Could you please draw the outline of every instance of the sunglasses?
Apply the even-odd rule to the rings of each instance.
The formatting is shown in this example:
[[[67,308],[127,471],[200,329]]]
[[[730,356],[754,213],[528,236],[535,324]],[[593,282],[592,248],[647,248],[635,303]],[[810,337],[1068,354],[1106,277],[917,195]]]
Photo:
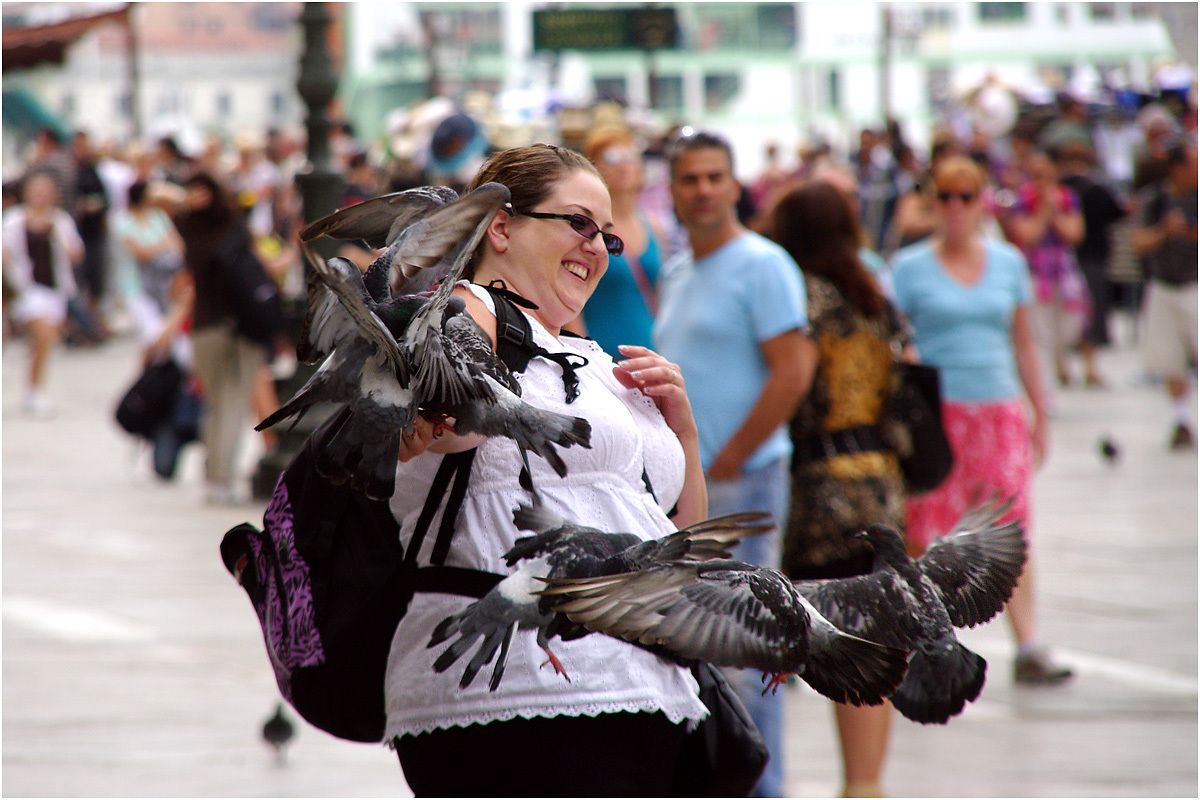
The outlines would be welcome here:
[[[936,196],[941,203],[949,203],[952,199],[956,198],[966,205],[976,200],[977,194],[973,192],[960,192],[938,191]]]
[[[601,231],[599,225],[591,218],[581,214],[562,214],[526,211],[521,213],[525,216],[538,219],[558,219],[567,221],[573,230],[587,240],[592,240],[597,233],[601,234],[605,247],[610,255],[621,255],[624,248],[623,240],[617,235]]]

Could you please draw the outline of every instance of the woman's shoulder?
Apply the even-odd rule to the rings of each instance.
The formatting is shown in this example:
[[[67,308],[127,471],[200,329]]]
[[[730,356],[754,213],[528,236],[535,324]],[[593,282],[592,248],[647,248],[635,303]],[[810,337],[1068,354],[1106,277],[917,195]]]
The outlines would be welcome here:
[[[931,240],[926,239],[899,249],[892,257],[892,270],[898,277],[901,270],[906,268],[910,270],[934,265],[936,261],[933,251],[933,244]]]
[[[1009,242],[995,237],[987,237],[983,240],[986,253],[989,259],[1007,269],[1015,269],[1022,270],[1026,269],[1025,257],[1017,247]]]

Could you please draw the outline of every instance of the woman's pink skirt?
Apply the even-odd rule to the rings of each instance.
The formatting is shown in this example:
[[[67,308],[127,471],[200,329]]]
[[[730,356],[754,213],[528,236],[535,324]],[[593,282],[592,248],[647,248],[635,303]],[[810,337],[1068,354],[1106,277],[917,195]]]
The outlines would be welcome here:
[[[1013,507],[1004,519],[1021,518],[1028,521],[1031,454],[1029,431],[1023,401],[1016,399],[1010,401],[978,403],[942,402],[943,422],[955,460],[952,470],[943,484],[933,491],[912,497],[906,502],[907,537],[910,553],[920,553],[936,538],[947,534],[968,509],[998,491],[1003,499],[1015,495]]]

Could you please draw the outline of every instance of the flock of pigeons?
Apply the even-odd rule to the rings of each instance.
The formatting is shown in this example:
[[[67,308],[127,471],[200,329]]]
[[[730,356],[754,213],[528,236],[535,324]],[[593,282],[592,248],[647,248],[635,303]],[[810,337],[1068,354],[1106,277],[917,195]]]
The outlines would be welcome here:
[[[832,700],[870,706],[889,699],[904,716],[921,723],[945,723],[980,695],[987,663],[957,640],[954,628],[975,626],[994,617],[1011,595],[1027,554],[1021,524],[1000,522],[1012,502],[984,501],[916,560],[909,557],[897,532],[878,525],[857,534],[875,549],[872,571],[853,578],[792,582],[777,571],[732,560],[730,551],[741,539],[771,528],[764,514],[740,514],[705,520],[658,540],[578,525],[539,505],[535,500],[515,510],[513,521],[526,532],[504,556],[511,573],[489,593],[435,628],[428,647],[445,646],[433,667],[442,673],[469,655],[459,686],[466,687],[491,663],[490,690],[502,682],[512,636],[519,630],[533,631],[553,668],[569,680],[566,667],[551,649],[551,642],[596,633],[618,637],[683,664],[697,660],[762,671],[768,692],[795,675]],[[589,446],[590,425],[583,419],[538,410],[520,399],[520,386],[496,355],[487,337],[451,292],[495,212],[509,204],[508,189],[492,182],[460,197],[447,188],[427,187],[386,195],[337,212],[310,225],[300,234],[311,269],[308,312],[297,355],[308,364],[325,359],[313,377],[258,429],[300,416],[318,402],[348,405],[350,414],[317,466],[326,477],[381,500],[391,496],[400,437],[422,415],[460,433],[510,437],[524,458],[533,450],[563,476],[566,469],[555,447]],[[345,258],[320,259],[306,244],[319,236],[361,240],[384,251],[363,274]]]

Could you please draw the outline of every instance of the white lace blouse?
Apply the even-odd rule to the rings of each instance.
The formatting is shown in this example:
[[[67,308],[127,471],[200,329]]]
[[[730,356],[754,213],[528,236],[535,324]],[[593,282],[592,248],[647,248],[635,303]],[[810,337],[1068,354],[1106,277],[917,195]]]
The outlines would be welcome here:
[[[674,722],[702,719],[707,713],[690,672],[623,641],[595,634],[568,642],[553,638],[550,645],[571,678],[570,682],[541,665],[546,659],[532,631],[519,631],[514,637],[503,679],[496,692],[487,690],[492,664],[487,664],[465,690],[457,686],[474,648],[444,673],[436,674],[431,665],[449,643],[427,648],[430,633],[440,620],[463,609],[471,600],[457,595],[418,593],[398,628],[391,646],[386,679],[387,739],[449,727],[521,718],[590,715],[620,711],[661,711]],[[589,363],[578,370],[580,396],[570,405],[565,402],[561,368],[544,358],[534,358],[519,377],[525,401],[541,408],[590,420],[591,448],[574,447],[558,450],[569,470],[565,478],[558,477],[541,457],[530,453],[530,469],[544,505],[568,519],[604,530],[632,532],[649,540],[676,530],[662,509],[672,507],[681,492],[684,469],[683,449],[652,401],[637,390],[623,388],[612,374],[613,360],[590,340],[554,336],[530,317],[535,342],[550,352],[571,352],[585,356]],[[530,500],[517,481],[521,465],[517,448],[510,439],[490,438],[479,447],[446,565],[507,573],[502,556],[524,532],[517,532],[511,517],[515,507]],[[406,548],[441,457],[425,456],[399,466],[391,507],[400,523],[400,538]],[[417,564],[427,565],[441,514],[440,509],[432,521]],[[473,284],[469,289],[495,313],[490,294]],[[661,505],[656,504],[641,480],[644,467]]]

